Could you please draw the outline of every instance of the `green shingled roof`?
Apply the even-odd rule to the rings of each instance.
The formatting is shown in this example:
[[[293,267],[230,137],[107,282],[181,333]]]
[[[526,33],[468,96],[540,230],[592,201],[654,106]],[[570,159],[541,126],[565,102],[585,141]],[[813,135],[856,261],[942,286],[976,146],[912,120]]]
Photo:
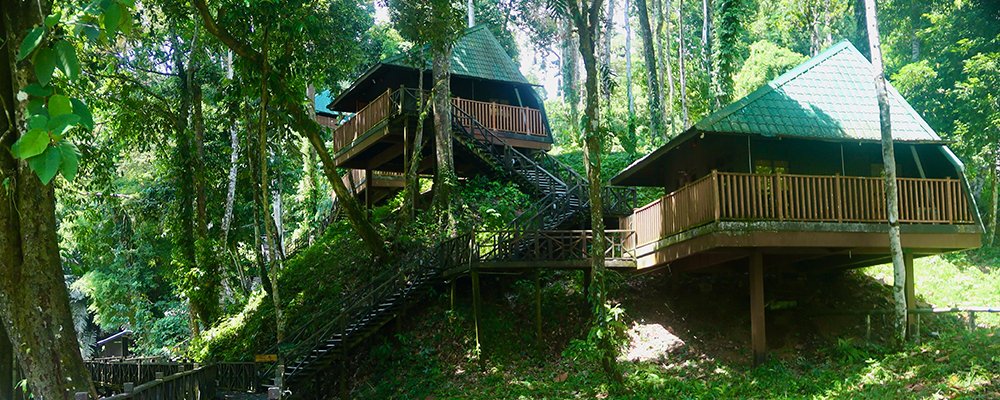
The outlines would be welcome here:
[[[879,115],[871,63],[847,41],[843,41],[775,79],[756,91],[699,121],[693,129],[709,132],[741,133],[775,137],[779,136],[839,140],[880,140]],[[888,86],[893,138],[898,141],[942,141],[939,137],[893,87]]]
[[[452,56],[451,72],[456,75],[501,81],[521,83],[529,83],[521,73],[518,66],[506,52],[486,25],[479,25],[468,29],[455,45]],[[381,62],[385,64],[412,67],[405,53],[389,57]],[[425,68],[431,69],[430,61],[428,60]]]

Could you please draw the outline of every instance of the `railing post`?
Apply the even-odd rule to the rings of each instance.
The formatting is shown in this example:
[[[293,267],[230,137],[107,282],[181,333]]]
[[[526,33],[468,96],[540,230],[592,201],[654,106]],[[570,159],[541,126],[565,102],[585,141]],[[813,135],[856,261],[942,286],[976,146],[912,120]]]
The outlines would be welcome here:
[[[951,178],[946,178],[946,202],[945,207],[947,211],[947,218],[950,224],[955,224],[954,211],[956,207],[954,200],[953,191],[952,189],[953,185]]]
[[[714,219],[717,223],[721,218],[721,202],[719,182],[719,176],[718,171],[713,169],[711,178],[712,182],[713,193],[714,215]]]
[[[74,398],[76,400],[87,400],[89,396],[87,392],[76,392]]]
[[[839,223],[843,221],[842,206],[842,191],[841,178],[840,174],[835,174],[835,190],[836,208],[837,222]]]
[[[782,185],[781,171],[775,173],[774,178],[775,182],[774,187],[774,192],[776,208],[776,216],[779,221],[783,221],[784,217],[784,193]]]

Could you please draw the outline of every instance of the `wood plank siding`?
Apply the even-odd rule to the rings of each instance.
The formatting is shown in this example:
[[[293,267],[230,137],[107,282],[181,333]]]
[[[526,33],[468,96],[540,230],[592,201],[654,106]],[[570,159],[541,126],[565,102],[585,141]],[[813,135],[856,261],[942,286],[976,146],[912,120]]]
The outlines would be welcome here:
[[[873,177],[815,176],[807,175],[728,173],[715,172],[635,210],[632,215],[623,218],[622,226],[635,230],[637,245],[642,246],[713,221],[768,221],[862,223],[884,223],[886,219],[883,178]],[[912,224],[974,224],[975,222],[960,180],[947,178],[940,179],[898,178],[899,192],[900,222]]]
[[[495,103],[458,98],[453,98],[453,106],[462,110],[474,117],[487,128],[498,131],[537,136],[547,136],[540,110],[524,107],[519,107]]]

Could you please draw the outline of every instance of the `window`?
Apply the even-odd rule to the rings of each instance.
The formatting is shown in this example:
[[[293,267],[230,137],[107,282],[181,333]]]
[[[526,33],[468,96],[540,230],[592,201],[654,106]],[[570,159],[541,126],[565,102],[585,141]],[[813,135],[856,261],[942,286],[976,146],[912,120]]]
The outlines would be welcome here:
[[[775,174],[783,174],[788,173],[788,161],[764,160],[755,160],[754,165],[754,173],[766,175]]]

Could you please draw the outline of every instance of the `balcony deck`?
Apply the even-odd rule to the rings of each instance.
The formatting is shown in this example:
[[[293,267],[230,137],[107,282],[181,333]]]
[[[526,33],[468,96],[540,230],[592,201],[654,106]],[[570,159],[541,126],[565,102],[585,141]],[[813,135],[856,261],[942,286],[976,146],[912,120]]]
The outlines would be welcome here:
[[[324,125],[334,127],[333,145],[337,166],[342,167],[354,158],[366,158],[366,164],[377,163],[390,157],[402,155],[406,139],[403,133],[404,121],[397,117],[408,116],[416,116],[419,111],[419,91],[415,89],[401,88],[394,90],[387,90],[354,115],[337,125],[324,121]],[[473,116],[482,124],[495,132],[513,146],[520,147],[547,149],[551,146],[547,128],[540,110],[526,107],[521,107],[457,98],[452,98],[453,106],[461,109]],[[385,146],[375,146],[380,142]],[[378,165],[368,165],[377,169]],[[375,154],[366,154],[373,150]]]
[[[621,219],[621,227],[636,231],[634,247],[638,270],[669,266],[672,270],[700,269],[746,258],[753,250],[768,249],[768,253],[785,254],[788,267],[860,267],[888,260],[888,243],[883,179],[874,177],[820,176],[778,174],[774,175],[715,172],[634,211],[632,215]],[[898,178],[901,236],[904,249],[915,254],[930,254],[975,247],[980,245],[980,228],[975,219],[965,190],[958,179],[932,179]]]

